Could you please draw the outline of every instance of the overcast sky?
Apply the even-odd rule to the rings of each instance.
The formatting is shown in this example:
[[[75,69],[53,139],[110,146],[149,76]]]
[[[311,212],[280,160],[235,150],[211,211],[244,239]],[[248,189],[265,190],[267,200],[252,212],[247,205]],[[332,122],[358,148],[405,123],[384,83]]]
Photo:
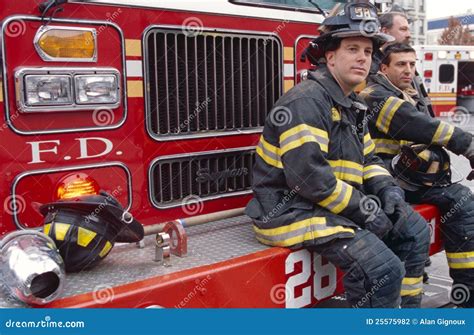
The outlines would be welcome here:
[[[461,14],[466,14],[470,8],[474,16],[474,2],[471,0],[426,0],[427,18],[430,19],[447,16]]]

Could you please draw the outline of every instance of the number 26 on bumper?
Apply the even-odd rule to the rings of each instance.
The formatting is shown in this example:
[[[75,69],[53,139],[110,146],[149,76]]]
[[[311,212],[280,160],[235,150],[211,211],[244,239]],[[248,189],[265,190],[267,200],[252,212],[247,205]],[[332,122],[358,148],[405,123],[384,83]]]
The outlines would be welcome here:
[[[336,267],[332,263],[322,264],[322,257],[316,253],[312,253],[305,249],[290,253],[285,262],[285,274],[290,275],[301,268],[301,271],[294,274],[289,277],[285,285],[286,299],[286,308],[299,308],[307,306],[312,303],[312,295],[316,300],[321,300],[329,297],[333,295],[336,289],[337,281]],[[328,277],[327,285],[323,286],[323,277]],[[296,296],[296,290],[297,286],[302,295]],[[311,276],[314,278],[310,281]]]

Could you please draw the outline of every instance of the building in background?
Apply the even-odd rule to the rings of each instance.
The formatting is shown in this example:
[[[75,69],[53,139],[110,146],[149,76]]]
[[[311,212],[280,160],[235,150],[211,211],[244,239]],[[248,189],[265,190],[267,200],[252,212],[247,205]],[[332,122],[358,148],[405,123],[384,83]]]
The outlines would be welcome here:
[[[450,16],[434,19],[428,20],[427,40],[427,44],[432,45],[439,45],[438,41],[442,34],[444,29],[448,27],[448,22],[451,17],[455,18],[460,22],[463,27],[468,26],[472,35],[474,32],[474,13],[471,11],[467,11],[469,12],[463,15]]]

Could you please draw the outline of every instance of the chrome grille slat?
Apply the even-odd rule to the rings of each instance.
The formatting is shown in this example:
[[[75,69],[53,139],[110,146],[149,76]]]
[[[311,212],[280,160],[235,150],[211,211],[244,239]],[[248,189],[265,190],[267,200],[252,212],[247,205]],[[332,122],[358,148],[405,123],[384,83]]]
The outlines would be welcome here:
[[[237,32],[204,32],[195,36],[186,34],[183,30],[172,27],[155,27],[149,29],[145,36],[145,74],[148,127],[151,136],[162,139],[175,139],[179,134],[179,138],[227,135],[231,132],[250,131],[258,131],[271,107],[281,94],[282,86],[282,46],[277,37],[264,34],[241,34]]]
[[[152,201],[159,208],[176,207],[182,205],[183,199],[191,195],[200,197],[203,201],[220,197],[224,197],[247,193],[251,193],[252,177],[252,171],[255,160],[255,148],[247,148],[228,151],[204,153],[189,155],[170,156],[157,159],[153,164],[150,171],[150,182],[152,186]]]

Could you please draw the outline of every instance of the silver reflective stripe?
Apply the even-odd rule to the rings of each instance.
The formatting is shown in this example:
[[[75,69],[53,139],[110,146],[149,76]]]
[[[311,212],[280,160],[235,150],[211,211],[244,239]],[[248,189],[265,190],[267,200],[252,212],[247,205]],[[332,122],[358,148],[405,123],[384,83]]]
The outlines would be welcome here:
[[[443,122],[441,122],[439,126],[441,129],[441,133],[438,139],[435,143],[439,144],[443,144],[448,140],[447,136],[449,132],[450,128],[451,127],[447,124]]]
[[[263,152],[266,156],[268,156],[273,159],[281,163],[281,160],[279,155],[274,153],[275,152],[270,151],[266,149],[261,141],[260,141],[258,145],[258,146]]]
[[[327,229],[329,227],[325,224],[311,224],[313,225],[303,227],[299,229],[285,233],[280,234],[276,235],[267,235],[263,234],[260,232],[256,232],[256,236],[259,238],[267,240],[272,242],[276,242],[283,241],[300,236],[302,236],[307,233],[309,233],[313,231],[323,231]],[[309,222],[308,225],[310,224]]]
[[[395,105],[396,105],[398,101],[397,99],[393,99],[390,103],[385,112],[382,118],[381,125],[384,128],[388,127],[386,126],[388,121],[388,116],[389,118],[390,113]],[[387,130],[388,132],[388,129]]]
[[[399,144],[395,144],[383,143],[377,142],[375,143],[376,149],[387,149],[392,151],[396,151],[400,150],[400,146]]]
[[[348,191],[348,186],[346,183],[342,182],[341,183],[342,187],[340,193],[336,199],[325,207],[331,211],[332,211],[343,202],[345,196]]]
[[[353,168],[337,166],[334,166],[333,169],[334,172],[342,173],[347,174],[351,174],[362,178],[363,172],[359,170]]]
[[[325,138],[318,135],[313,134],[310,130],[306,129],[301,131],[300,131],[288,137],[280,143],[280,147],[284,148],[283,147],[293,141],[301,138],[305,136],[311,136],[315,138],[316,138],[317,142],[319,143],[327,146],[329,144],[329,140]]]
[[[474,262],[474,257],[458,258],[453,258],[447,257],[448,261],[448,262],[453,263],[467,263]]]

